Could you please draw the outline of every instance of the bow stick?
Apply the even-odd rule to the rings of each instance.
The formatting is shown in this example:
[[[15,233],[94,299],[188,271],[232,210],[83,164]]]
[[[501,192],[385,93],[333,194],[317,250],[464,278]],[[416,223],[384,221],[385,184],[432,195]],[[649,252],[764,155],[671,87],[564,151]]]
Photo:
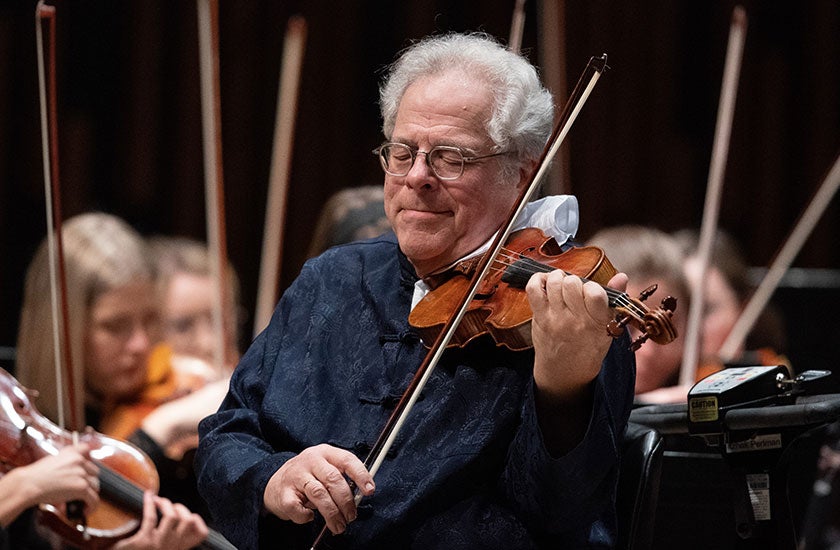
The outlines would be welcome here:
[[[732,15],[725,65],[712,154],[697,254],[700,270],[697,282],[692,286],[682,365],[680,370],[679,385],[689,385],[695,381],[699,356],[700,329],[703,309],[705,278],[717,225],[721,193],[729,144],[747,23],[746,11],[740,6],[736,6]]]
[[[56,9],[39,0],[35,12],[37,61],[38,65],[39,97],[44,177],[51,305],[52,311],[54,357],[58,419],[59,428],[65,429],[64,379],[62,365],[69,381],[67,395],[73,444],[78,444],[78,430],[81,426],[82,406],[76,395],[83,384],[82,371],[76,374],[74,370],[69,329],[69,311],[67,291],[67,281],[63,251],[62,220],[59,178],[57,112],[56,42]],[[77,528],[87,534],[82,500],[66,502],[66,517],[77,522]],[[44,56],[43,21],[48,22],[49,34],[49,83],[47,79]]]
[[[281,267],[285,216],[289,177],[291,169],[293,138],[301,68],[307,31],[306,20],[299,16],[294,16],[288,22],[284,44],[276,111],[275,116],[275,129],[266,208],[263,241],[254,326],[254,338],[267,325],[277,301],[278,284]]]
[[[227,260],[222,152],[219,74],[218,0],[198,0],[197,7],[198,22],[203,149],[206,204],[206,228],[214,292],[214,305],[212,313],[213,330],[215,335],[214,364],[221,375],[229,355],[225,330],[229,313],[227,306],[226,264]]]
[[[476,268],[469,287],[453,315],[449,318],[418,369],[374,445],[364,463],[372,476],[376,474],[421,392],[440,360],[482,282],[493,269],[493,260],[499,255],[513,228],[517,219],[536,192],[551,162],[606,67],[607,54],[603,54],[599,57],[592,57],[587,65],[565,107],[530,178],[530,183],[523,187],[511,211]],[[312,545],[311,550],[316,548],[328,530],[325,525]],[[358,492],[355,499],[357,505],[363,496]]]
[[[56,11],[54,6],[48,6],[41,0],[36,5],[36,44],[38,59],[39,92],[45,196],[48,250],[53,326],[53,336],[57,390],[58,425],[65,428],[63,387],[65,373],[70,381],[67,395],[70,411],[70,425],[75,430],[80,427],[76,396],[77,380],[74,373],[69,332],[67,288],[61,225],[62,220],[59,179],[57,113],[56,49],[55,45]],[[46,68],[42,25],[45,20],[48,24],[49,34],[49,75]]]
[[[719,352],[720,359],[724,363],[732,361],[743,344],[749,332],[791,263],[798,253],[840,186],[840,157],[839,155],[806,209],[802,214],[788,238],[777,253],[763,280],[753,294],[725,340]]]
[[[543,77],[547,87],[560,100],[565,97],[567,88],[565,24],[565,0],[556,0],[537,3],[538,16],[537,20],[541,62]],[[544,187],[548,195],[570,194],[569,153],[568,148],[564,148],[560,153],[559,162],[551,168],[550,173],[546,180]]]
[[[521,46],[525,20],[525,12],[524,8],[525,4],[525,0],[516,0],[513,13],[510,33],[508,43],[508,49],[514,53],[519,54],[521,50]]]

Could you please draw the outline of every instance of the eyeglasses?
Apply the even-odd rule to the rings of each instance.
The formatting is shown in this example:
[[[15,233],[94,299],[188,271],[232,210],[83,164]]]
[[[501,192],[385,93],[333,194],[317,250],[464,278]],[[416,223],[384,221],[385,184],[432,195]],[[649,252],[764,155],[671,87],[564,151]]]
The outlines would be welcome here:
[[[408,174],[414,164],[416,155],[422,152],[426,157],[426,162],[436,177],[442,180],[456,180],[463,174],[465,164],[476,162],[483,159],[506,154],[506,152],[500,152],[477,156],[466,155],[464,150],[453,146],[437,146],[428,151],[421,151],[405,144],[394,142],[385,142],[371,152],[379,157],[382,167],[387,174],[400,177]]]

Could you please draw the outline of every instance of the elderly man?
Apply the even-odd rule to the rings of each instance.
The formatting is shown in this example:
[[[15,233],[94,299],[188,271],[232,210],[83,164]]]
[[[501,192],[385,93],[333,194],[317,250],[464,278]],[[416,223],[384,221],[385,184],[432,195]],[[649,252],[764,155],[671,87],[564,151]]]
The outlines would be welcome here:
[[[386,142],[375,150],[385,171],[385,209],[394,232],[378,238],[339,246],[308,262],[281,300],[267,329],[257,338],[232,376],[230,391],[219,411],[204,421],[197,461],[200,488],[223,532],[241,548],[309,548],[325,521],[330,533],[325,548],[464,548],[611,547],[615,539],[614,495],[618,463],[617,446],[632,404],[634,364],[626,339],[613,342],[604,328],[611,316],[604,288],[558,271],[533,275],[526,289],[533,314],[531,350],[513,352],[484,336],[443,356],[373,480],[363,461],[427,351],[408,321],[409,311],[430,287],[422,280],[481,250],[502,224],[529,176],[550,132],[553,106],[532,65],[486,36],[453,34],[425,39],[402,52],[380,90]],[[573,197],[555,197],[529,209],[530,220],[563,243],[577,230],[577,203]],[[623,288],[627,278],[620,273],[609,284]],[[362,497],[357,507],[349,479]]]

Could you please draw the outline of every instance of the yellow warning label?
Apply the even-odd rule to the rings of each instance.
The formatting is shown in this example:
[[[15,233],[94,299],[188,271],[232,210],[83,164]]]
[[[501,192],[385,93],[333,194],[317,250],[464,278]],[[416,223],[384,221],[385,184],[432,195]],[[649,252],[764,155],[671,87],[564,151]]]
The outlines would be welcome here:
[[[711,396],[693,398],[689,400],[689,420],[692,422],[710,422],[718,420],[718,404],[717,397]]]

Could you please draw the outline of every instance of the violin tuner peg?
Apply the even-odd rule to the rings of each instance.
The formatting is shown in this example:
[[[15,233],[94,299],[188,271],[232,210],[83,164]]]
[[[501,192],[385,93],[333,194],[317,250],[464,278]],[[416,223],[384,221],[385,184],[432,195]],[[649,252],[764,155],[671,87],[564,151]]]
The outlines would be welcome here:
[[[623,334],[625,327],[628,323],[630,319],[628,316],[622,316],[618,315],[616,318],[608,322],[606,326],[607,332],[614,339],[619,337]]]
[[[661,302],[661,308],[670,312],[675,312],[677,305],[677,299],[674,297],[669,295],[664,298]]]
[[[632,342],[630,346],[630,350],[636,352],[649,337],[645,332]]]
[[[653,284],[642,291],[639,296],[639,300],[643,302],[654,293],[655,293],[658,288],[658,284]]]

